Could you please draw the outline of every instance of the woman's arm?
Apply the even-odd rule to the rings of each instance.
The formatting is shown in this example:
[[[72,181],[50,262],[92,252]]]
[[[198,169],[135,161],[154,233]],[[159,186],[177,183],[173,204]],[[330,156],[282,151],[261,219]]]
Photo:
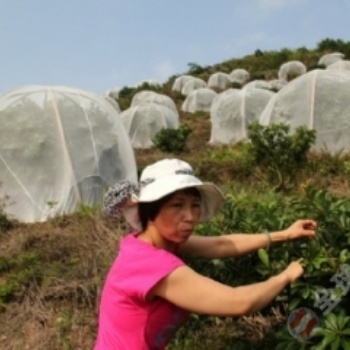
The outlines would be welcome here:
[[[315,221],[311,220],[298,220],[285,230],[273,232],[268,234],[234,234],[210,237],[206,236],[193,235],[180,247],[180,251],[183,253],[206,258],[220,258],[240,256],[256,251],[261,248],[266,248],[270,244],[303,238],[314,238],[317,225]]]
[[[202,314],[217,316],[240,316],[249,314],[260,310],[266,306],[290,283],[302,275],[303,269],[299,262],[292,262],[283,272],[263,282],[253,284],[234,288],[220,283],[201,275],[186,266],[177,268],[169,275],[160,281],[150,292],[149,296],[159,296],[180,307],[191,312]]]

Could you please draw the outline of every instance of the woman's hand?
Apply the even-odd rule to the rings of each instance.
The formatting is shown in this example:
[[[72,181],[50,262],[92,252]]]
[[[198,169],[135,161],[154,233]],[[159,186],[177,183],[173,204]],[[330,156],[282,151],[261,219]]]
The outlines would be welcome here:
[[[282,274],[286,275],[286,277],[288,281],[288,283],[292,283],[293,282],[303,275],[304,271],[304,270],[301,264],[302,259],[299,259],[299,260],[291,262],[287,267],[282,273]]]
[[[316,232],[317,224],[314,220],[308,219],[304,219],[306,220],[298,220],[285,230],[286,235],[288,240],[293,240],[303,238],[314,238]]]

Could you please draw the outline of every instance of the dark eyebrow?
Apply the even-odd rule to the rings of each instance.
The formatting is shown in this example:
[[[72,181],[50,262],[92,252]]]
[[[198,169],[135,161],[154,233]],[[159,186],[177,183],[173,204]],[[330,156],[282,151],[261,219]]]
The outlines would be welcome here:
[[[186,193],[182,194],[177,194],[172,197],[172,200],[178,200],[182,199],[182,200],[187,198],[191,198],[195,200],[201,201],[202,200],[198,197],[194,195],[189,194],[185,194]]]

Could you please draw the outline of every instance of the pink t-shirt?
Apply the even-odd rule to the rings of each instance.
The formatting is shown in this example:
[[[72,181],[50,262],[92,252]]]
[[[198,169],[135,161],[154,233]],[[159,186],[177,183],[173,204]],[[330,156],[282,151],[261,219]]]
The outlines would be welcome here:
[[[187,320],[188,312],[161,298],[156,298],[152,300],[146,300],[147,293],[158,282],[178,267],[185,265],[183,261],[175,255],[165,250],[157,248],[137,238],[135,232],[122,239],[118,255],[107,276],[101,297],[98,332],[95,350],[159,350],[164,349],[180,326]]]

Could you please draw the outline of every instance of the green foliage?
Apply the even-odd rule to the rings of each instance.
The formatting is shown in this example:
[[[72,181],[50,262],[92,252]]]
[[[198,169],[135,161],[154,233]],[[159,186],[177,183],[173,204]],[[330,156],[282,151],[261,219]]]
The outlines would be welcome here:
[[[310,241],[294,241],[272,246],[269,251],[262,249],[255,254],[234,259],[214,260],[185,258],[190,266],[201,273],[214,279],[233,286],[251,284],[260,280],[264,280],[282,271],[291,261],[302,258],[305,271],[304,276],[282,292],[276,300],[276,303],[284,303],[289,307],[285,310],[289,312],[300,306],[308,307],[317,313],[322,326],[323,331],[317,331],[313,337],[303,343],[291,336],[287,330],[286,323],[281,324],[282,330],[269,335],[257,348],[265,349],[274,348],[278,345],[277,349],[321,349],[331,337],[336,345],[328,349],[347,349],[346,345],[349,340],[350,321],[348,316],[344,316],[342,310],[350,310],[350,294],[343,295],[341,301],[333,310],[333,316],[323,316],[322,311],[314,306],[317,292],[320,288],[334,288],[334,283],[330,280],[339,270],[342,265],[350,263],[350,201],[331,195],[328,191],[317,189],[311,186],[301,186],[299,191],[289,196],[274,192],[257,193],[241,191],[235,194],[226,194],[226,201],[222,209],[215,219],[200,225],[197,230],[198,235],[218,235],[230,232],[259,232],[280,230],[287,227],[297,219],[307,217],[313,218],[318,222],[317,239]],[[188,328],[182,330],[176,339],[179,349],[184,339],[193,339],[193,348],[201,342],[195,340],[199,330],[209,327],[214,330],[219,329],[215,322],[215,318],[201,317],[190,321]],[[239,338],[238,334],[232,334],[233,339],[226,339],[227,348]],[[337,326],[330,330],[329,317]],[[248,338],[241,341],[248,341],[246,348],[254,345]]]
[[[9,230],[13,227],[13,223],[5,212],[5,208],[8,203],[9,198],[10,197],[6,196],[2,198],[0,198],[0,232],[5,232]],[[1,182],[0,185],[1,187]]]
[[[194,113],[192,113],[192,118],[204,119],[209,120],[210,118],[210,114],[208,112],[202,111],[197,111]]]
[[[188,74],[193,75],[198,75],[203,73],[212,67],[203,67],[195,63],[191,62],[189,64],[188,62],[189,69]]]
[[[313,337],[321,338],[316,346],[312,347],[313,350],[329,349],[334,350],[346,350],[350,349],[350,317],[345,315],[344,309],[337,315],[333,313],[329,313],[323,321],[322,327],[317,327],[313,332]]]
[[[59,337],[58,341],[61,348],[65,350],[73,350],[73,347],[71,343],[70,334],[71,331],[73,326],[73,316],[72,311],[67,308],[64,308],[66,309],[61,310],[60,316],[56,319],[55,325],[58,331]]]
[[[340,52],[344,54],[348,54],[350,49],[350,44],[348,41],[347,43],[342,40],[338,39],[336,40],[328,38],[321,40],[317,45],[317,50],[318,50],[322,52],[329,52],[327,53],[336,52]]]
[[[0,309],[4,308],[6,303],[10,302],[13,298],[18,290],[26,288],[33,282],[37,283],[41,279],[41,274],[39,273],[40,267],[40,255],[34,252],[26,252],[12,258],[0,257]]]
[[[232,82],[230,85],[231,88],[236,89],[240,89],[242,88],[242,84],[238,82]]]
[[[331,153],[325,150],[322,150],[316,153],[318,154],[313,154],[309,162],[311,170],[325,177],[332,177],[341,175],[350,176],[350,169],[349,154],[344,154],[343,149],[337,152]]]
[[[307,154],[312,144],[315,142],[316,134],[315,130],[308,130],[303,126],[297,127],[293,134],[289,134],[290,128],[288,125],[282,123],[278,124],[272,124],[268,126],[262,126],[257,122],[253,122],[248,127],[248,136],[251,142],[251,150],[254,156],[256,163],[263,168],[266,173],[267,178],[270,183],[276,186],[276,189],[286,189],[289,183],[296,180],[298,175],[303,167],[307,164]]]
[[[119,98],[123,98],[131,96],[134,92],[135,88],[131,88],[126,86],[122,88],[119,92]]]
[[[186,143],[188,138],[192,131],[187,125],[183,124],[177,129],[163,129],[156,133],[152,140],[154,143],[156,148],[164,152],[175,153],[180,153],[184,151],[186,147]]]
[[[208,150],[207,157],[211,160],[217,161],[221,163],[227,163],[234,164],[235,168],[239,168],[243,173],[251,171],[251,168],[254,164],[254,158],[250,149],[246,143],[238,145],[240,147],[236,147],[233,145],[223,145],[217,146]]]
[[[9,302],[14,294],[16,289],[15,290],[15,286],[11,283],[9,283],[5,282],[5,283],[0,284],[0,311],[5,305],[5,304]]]
[[[12,222],[5,213],[3,213],[0,209],[0,232],[5,232],[12,228],[13,227],[13,223]]]
[[[91,206],[81,203],[77,206],[76,211],[77,215],[82,218],[90,217],[90,216],[94,215],[97,211],[101,209],[100,206]]]

